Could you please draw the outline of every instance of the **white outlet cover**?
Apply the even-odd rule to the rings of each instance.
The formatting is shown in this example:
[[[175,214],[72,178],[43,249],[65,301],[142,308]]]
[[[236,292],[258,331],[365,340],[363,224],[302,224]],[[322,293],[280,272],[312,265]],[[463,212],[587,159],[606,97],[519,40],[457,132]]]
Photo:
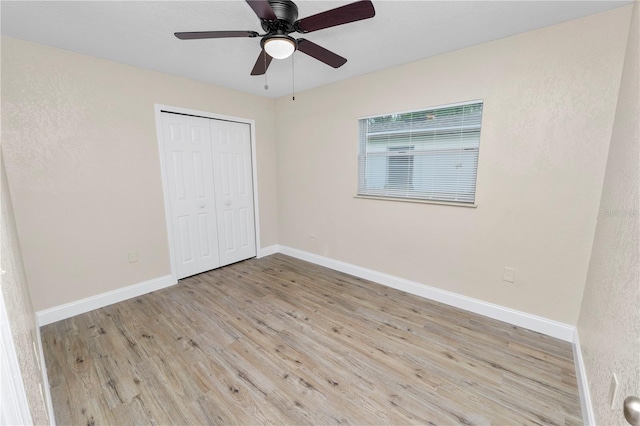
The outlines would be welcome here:
[[[515,275],[516,271],[515,268],[513,268],[505,267],[503,273],[503,280],[507,282],[514,283],[515,281]]]

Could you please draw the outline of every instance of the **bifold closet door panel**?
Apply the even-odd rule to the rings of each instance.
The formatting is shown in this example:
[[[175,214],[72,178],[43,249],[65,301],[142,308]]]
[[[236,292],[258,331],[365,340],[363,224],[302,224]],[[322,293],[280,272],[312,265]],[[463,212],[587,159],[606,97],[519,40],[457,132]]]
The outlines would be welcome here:
[[[178,279],[213,269],[220,266],[216,212],[210,119],[162,112],[162,119],[166,182],[168,187],[173,248]]]
[[[216,120],[210,120],[211,134],[213,144],[214,180],[216,199],[216,211],[219,237],[218,242],[220,261],[222,266],[256,256],[256,238],[254,221],[253,185],[250,124]]]

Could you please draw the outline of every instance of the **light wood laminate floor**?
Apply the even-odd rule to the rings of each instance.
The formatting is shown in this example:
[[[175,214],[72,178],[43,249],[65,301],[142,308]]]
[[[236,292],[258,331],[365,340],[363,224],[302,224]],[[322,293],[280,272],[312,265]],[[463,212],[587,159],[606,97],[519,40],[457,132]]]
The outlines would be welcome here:
[[[113,424],[243,424],[249,425],[358,424],[512,425],[521,424],[560,425],[582,424],[571,344],[559,340],[427,300],[282,255],[275,255],[260,259],[253,259],[182,280],[175,286],[45,326],[42,337],[57,424],[90,425]]]

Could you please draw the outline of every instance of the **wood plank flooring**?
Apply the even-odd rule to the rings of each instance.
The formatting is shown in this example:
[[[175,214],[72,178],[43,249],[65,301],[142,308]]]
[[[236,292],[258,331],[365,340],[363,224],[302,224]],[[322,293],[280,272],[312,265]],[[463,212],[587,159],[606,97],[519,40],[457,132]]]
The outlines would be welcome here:
[[[66,425],[197,424],[294,425],[319,424],[396,425],[418,424],[511,425],[582,425],[571,345],[553,338],[433,302],[282,255],[275,255],[260,259],[253,259],[182,280],[175,286],[48,325],[41,330],[57,423]]]

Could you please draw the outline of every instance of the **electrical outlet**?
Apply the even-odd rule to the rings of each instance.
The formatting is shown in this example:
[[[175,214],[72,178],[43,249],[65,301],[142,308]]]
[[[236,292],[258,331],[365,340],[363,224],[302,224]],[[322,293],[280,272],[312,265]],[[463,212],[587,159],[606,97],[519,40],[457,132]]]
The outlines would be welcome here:
[[[505,267],[503,273],[503,281],[509,282],[511,283],[515,283],[515,276],[516,270],[515,268]]]
[[[139,258],[138,253],[136,250],[132,250],[128,252],[128,259],[129,263],[134,263],[139,261]]]
[[[618,381],[617,377],[615,373],[613,373],[610,385],[609,394],[611,409],[614,410],[618,408],[615,404],[616,404],[618,388]]]

